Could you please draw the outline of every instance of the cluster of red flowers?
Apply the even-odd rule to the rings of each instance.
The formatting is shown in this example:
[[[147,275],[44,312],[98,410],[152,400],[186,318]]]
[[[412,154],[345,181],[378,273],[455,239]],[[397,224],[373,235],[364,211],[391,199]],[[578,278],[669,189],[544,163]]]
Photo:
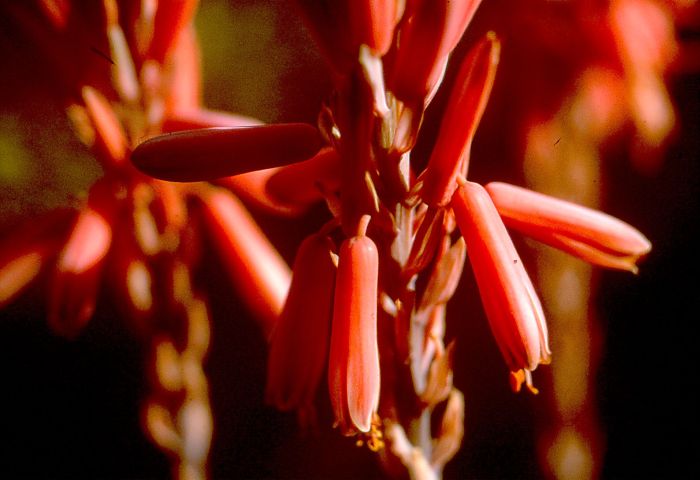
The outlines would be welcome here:
[[[12,300],[43,270],[50,272],[49,322],[58,333],[76,336],[94,312],[100,278],[109,278],[127,317],[151,348],[154,390],[145,407],[145,426],[157,444],[173,455],[174,472],[183,477],[205,476],[212,421],[202,363],[208,347],[208,304],[192,280],[205,230],[270,343],[267,400],[279,408],[312,413],[324,372],[336,423],[343,434],[358,435],[372,450],[387,448],[415,478],[434,478],[458,450],[463,434],[463,398],[452,382],[451,345],[444,346],[446,306],[457,288],[467,253],[491,328],[518,392],[524,383],[535,394],[531,372],[551,359],[544,311],[506,227],[600,266],[636,272],[636,262],[651,250],[649,241],[631,226],[606,214],[512,185],[495,182],[483,186],[468,180],[471,146],[497,74],[501,45],[493,31],[475,44],[460,65],[430,158],[425,165],[411,155],[420,134],[425,111],[439,88],[449,60],[481,1],[300,1],[296,2],[333,73],[334,89],[323,106],[317,126],[301,124],[264,125],[253,119],[203,109],[200,100],[198,52],[191,23],[196,1],[173,2],[104,0],[100,7],[81,11],[69,1],[38,0],[31,5],[12,5],[8,10],[62,79],[68,115],[80,139],[92,150],[105,171],[78,212],[55,212],[4,239],[0,252],[0,306]],[[330,213],[324,227],[300,244],[291,276],[289,269],[236,196],[282,215],[295,215],[324,200]],[[105,61],[101,65],[66,53],[86,40]],[[439,432],[430,430],[436,405],[442,404]],[[98,32],[80,30],[90,20]]]

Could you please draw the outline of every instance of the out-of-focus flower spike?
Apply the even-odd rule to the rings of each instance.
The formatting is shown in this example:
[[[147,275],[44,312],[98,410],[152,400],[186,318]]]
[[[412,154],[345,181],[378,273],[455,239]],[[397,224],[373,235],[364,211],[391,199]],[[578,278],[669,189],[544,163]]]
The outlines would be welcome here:
[[[201,198],[206,222],[212,234],[212,239],[219,252],[230,275],[243,299],[260,320],[265,337],[269,338],[281,312],[289,289],[291,273],[287,265],[243,206],[233,195],[221,188],[203,194]]]
[[[153,35],[147,57],[162,63],[170,51],[177,42],[179,36],[191,23],[195,13],[198,2],[197,0],[169,0],[167,1],[159,0],[154,20]]]
[[[339,252],[339,262],[335,286],[329,368],[329,391],[338,426],[344,434],[352,434],[358,431],[366,432],[370,430],[372,417],[378,406],[380,387],[380,378],[377,333],[377,317],[378,253],[374,242],[365,234],[369,216],[364,216],[360,221],[357,235],[344,241]]]
[[[189,111],[199,108],[202,102],[201,71],[201,62],[200,53],[194,28],[190,25],[182,30],[174,46],[170,51],[165,61],[163,77],[163,87],[166,111],[171,112]]]
[[[82,94],[88,114],[91,120],[98,137],[105,149],[110,160],[115,166],[123,163],[125,159],[128,146],[128,142],[126,134],[121,124],[108,100],[97,90],[86,85],[82,90]]]
[[[131,159],[135,166],[145,173],[164,180],[188,182],[214,179],[292,163],[308,159],[317,153],[321,146],[321,138],[318,130],[308,124],[276,124],[245,127],[223,128],[212,128],[180,132],[153,138],[139,145],[132,154]]]
[[[187,130],[216,127],[242,127],[262,125],[263,122],[252,117],[225,112],[196,108],[198,109],[174,111],[170,113],[165,119],[162,128],[165,133]]]
[[[116,305],[123,310],[124,316],[132,327],[134,331],[145,336],[152,331],[148,320],[155,310],[154,283],[152,267],[148,262],[144,254],[136,244],[131,232],[116,232],[110,257],[108,278],[111,286],[110,290],[117,300]]]
[[[4,307],[18,296],[37,277],[48,261],[56,255],[59,248],[59,243],[64,233],[64,226],[68,221],[72,212],[63,209],[52,211],[18,227],[3,237],[0,243],[0,307]]]
[[[137,50],[140,58],[145,58],[152,42],[153,38],[155,22],[155,17],[158,6],[159,0],[139,0],[140,6],[134,22],[134,37]]]
[[[391,65],[387,74],[389,88],[399,99],[410,104],[417,103],[424,104],[426,99],[435,88],[441,77],[449,54],[456,46],[482,0],[446,1],[418,0],[409,3],[399,28],[400,42],[392,58]]]
[[[143,419],[144,428],[150,435],[156,445],[173,454],[177,455],[181,449],[182,441],[181,437],[176,428],[175,423],[170,412],[157,401],[151,400],[146,403],[144,410]]]
[[[484,188],[476,183],[464,182],[456,191],[451,204],[454,210],[458,226],[466,241],[469,257],[479,289],[486,313],[498,345],[511,371],[516,372],[522,369],[533,371],[540,363],[548,363],[551,355],[548,344],[548,335],[543,310],[522,262],[490,197]]]
[[[606,214],[569,202],[505,183],[491,182],[486,188],[504,222],[507,226],[535,239],[563,250],[593,264],[637,273],[636,263],[651,250],[651,244],[647,238],[632,226]]]
[[[54,84],[65,91],[74,94],[76,86],[80,84],[80,74],[81,70],[76,68],[76,62],[79,58],[80,52],[68,49],[64,42],[57,41],[56,31],[48,27],[43,18],[27,8],[30,2],[2,2],[3,13],[9,15],[8,24],[18,27],[18,32],[21,38],[38,50],[51,71],[56,72]]]
[[[281,410],[288,410],[311,407],[320,381],[326,366],[330,336],[330,325],[332,310],[333,289],[335,282],[336,267],[331,257],[334,246],[331,240],[323,234],[315,234],[304,240],[299,248],[294,264],[291,286],[282,312],[271,341],[268,366],[266,401]]]
[[[31,283],[41,270],[50,252],[48,246],[39,244],[29,248],[25,248],[16,256],[8,260],[0,261],[0,308],[5,306],[13,300]]]
[[[140,88],[133,59],[128,44],[121,26],[119,25],[118,14],[119,9],[116,0],[103,0],[107,24],[106,26],[112,62],[113,62],[112,69],[113,83],[121,99],[127,103],[132,104],[138,101],[140,94]]]
[[[69,337],[77,335],[93,314],[104,262],[112,242],[112,225],[116,208],[109,182],[101,182],[94,185],[90,193],[88,203],[79,214],[68,239],[58,258],[49,297],[48,316],[49,325],[57,332]]]
[[[485,109],[495,77],[500,55],[500,43],[493,32],[489,32],[486,36],[469,54],[462,64],[451,93],[446,111],[442,119],[439,136],[426,169],[422,176],[423,184],[421,194],[424,201],[431,206],[447,206],[457,186],[457,175],[465,175],[468,167],[471,146],[475,132]]]
[[[39,5],[46,16],[57,30],[64,30],[68,22],[68,18],[70,14],[72,6],[70,0],[39,0]]]
[[[177,423],[182,436],[182,449],[179,456],[184,460],[180,463],[177,478],[187,479],[192,478],[202,478],[201,472],[205,470],[205,466],[210,447],[213,428],[213,420],[210,407],[205,399],[194,397],[187,399],[178,412]]]

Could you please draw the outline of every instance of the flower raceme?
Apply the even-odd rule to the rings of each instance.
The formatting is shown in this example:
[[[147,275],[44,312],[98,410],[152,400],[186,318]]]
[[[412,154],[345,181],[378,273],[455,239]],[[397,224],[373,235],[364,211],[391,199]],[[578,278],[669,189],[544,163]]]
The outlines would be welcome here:
[[[636,263],[651,250],[651,244],[645,236],[628,224],[606,214],[578,205],[519,187],[499,182],[491,182],[485,187],[506,226],[596,265],[637,273],[638,269]]]
[[[532,371],[540,364],[549,363],[551,354],[548,344],[548,333],[542,307],[521,260],[489,195],[480,184],[465,182],[457,188],[451,203],[458,225],[467,245],[468,254],[492,332],[511,372]]]
[[[372,417],[378,406],[380,387],[379,359],[377,338],[378,254],[376,245],[365,233],[370,216],[363,216],[359,223],[357,235],[346,239],[341,245],[335,286],[328,380],[331,401],[338,425],[344,434],[351,434],[357,431],[366,432],[370,430]]]

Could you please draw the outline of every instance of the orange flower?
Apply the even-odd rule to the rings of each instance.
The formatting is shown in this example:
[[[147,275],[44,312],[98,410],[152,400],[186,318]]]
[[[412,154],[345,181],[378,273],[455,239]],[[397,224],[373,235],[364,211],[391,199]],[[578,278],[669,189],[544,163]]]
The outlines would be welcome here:
[[[495,77],[500,55],[500,43],[493,32],[489,32],[483,40],[474,48],[463,62],[451,94],[447,108],[442,120],[438,139],[432,153],[428,166],[423,174],[423,187],[421,194],[424,201],[430,206],[447,206],[457,186],[457,175],[467,175],[471,146],[476,130],[485,109]]]
[[[241,293],[241,298],[245,300],[260,321],[267,339],[270,336],[281,312],[288,292],[291,280],[291,273],[288,266],[240,202],[226,190],[211,188],[201,197],[205,221],[211,232],[213,241],[232,279]]]
[[[651,244],[646,237],[630,225],[604,213],[516,186],[492,181],[486,188],[504,222],[507,226],[535,239],[555,247],[589,262],[600,266],[630,271],[634,273],[638,271],[636,263],[651,250]]]
[[[469,257],[488,319],[499,347],[512,372],[532,371],[541,363],[549,363],[551,354],[548,344],[548,334],[542,307],[520,258],[491,199],[485,189],[476,183],[466,182],[457,189],[451,203],[458,225],[466,241]]]
[[[389,55],[388,79],[389,89],[403,102],[427,104],[427,99],[431,98],[444,73],[448,57],[459,41],[482,0],[448,1],[419,0],[413,2],[409,2],[399,27],[398,35],[401,40],[394,53]]]
[[[339,261],[335,288],[328,379],[331,401],[339,427],[344,434],[351,434],[357,431],[366,432],[370,431],[372,416],[378,406],[380,386],[380,377],[377,334],[378,251],[373,241],[365,233],[370,216],[363,216],[359,224],[357,235],[344,241],[339,252]]]
[[[333,242],[324,234],[314,234],[304,240],[299,249],[295,260],[291,285],[284,307],[271,341],[268,366],[266,400],[281,410],[287,410],[311,406],[327,360],[329,341],[333,291],[336,269],[331,254],[334,248]]]

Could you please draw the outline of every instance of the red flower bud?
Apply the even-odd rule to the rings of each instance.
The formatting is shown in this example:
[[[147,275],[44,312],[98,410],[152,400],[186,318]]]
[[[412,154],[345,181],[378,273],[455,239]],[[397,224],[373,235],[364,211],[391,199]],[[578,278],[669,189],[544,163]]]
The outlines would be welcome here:
[[[351,434],[357,431],[366,432],[370,431],[372,416],[378,406],[380,387],[380,377],[377,334],[377,315],[378,253],[375,244],[365,233],[369,216],[363,216],[357,236],[344,240],[339,252],[339,262],[335,287],[328,379],[331,401],[339,427],[344,434]]]
[[[548,344],[548,334],[542,307],[520,258],[486,190],[476,183],[467,182],[457,189],[451,204],[454,210],[457,222],[467,244],[468,253],[485,310],[498,345],[511,371],[533,370],[541,363],[549,363],[551,353]]]
[[[447,108],[443,117],[438,138],[427,167],[423,175],[423,188],[421,194],[425,202],[432,206],[447,206],[457,186],[457,175],[466,175],[468,167],[471,145],[478,125],[485,109],[495,77],[500,54],[500,42],[491,31],[470,53],[463,62],[450,96]]]
[[[593,264],[605,267],[637,272],[636,262],[651,250],[651,244],[645,236],[628,224],[606,214],[562,200],[505,183],[491,182],[486,188],[506,226],[542,242],[553,246]]]

